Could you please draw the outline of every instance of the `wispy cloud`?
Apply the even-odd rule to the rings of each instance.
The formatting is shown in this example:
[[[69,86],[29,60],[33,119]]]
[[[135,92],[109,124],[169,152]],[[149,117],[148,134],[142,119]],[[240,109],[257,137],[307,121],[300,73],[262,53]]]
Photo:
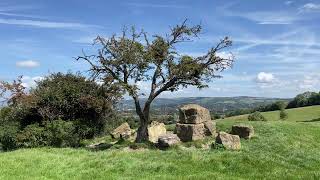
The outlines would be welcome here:
[[[290,31],[269,37],[258,38],[253,36],[243,37],[234,38],[236,43],[243,43],[248,44],[242,46],[237,49],[237,51],[244,51],[253,48],[257,46],[264,45],[285,46],[311,46],[320,47],[319,43],[320,43],[316,38],[314,34],[307,29],[305,28],[300,28]]]
[[[0,15],[4,16],[13,17],[17,17],[32,18],[41,19],[45,19],[44,17],[40,16],[25,14],[16,13],[4,12],[0,11]]]
[[[320,4],[310,3],[308,3],[299,8],[300,12],[312,12],[319,11],[320,13]]]
[[[268,11],[264,12],[255,12],[240,14],[238,15],[249,20],[257,22],[259,24],[276,24],[280,25],[291,24],[301,19],[300,17],[293,14],[287,12],[271,11]]]
[[[186,8],[188,7],[184,5],[170,4],[164,4],[148,3],[140,3],[137,2],[133,3],[127,3],[124,5],[134,6],[132,7],[147,8],[176,8],[180,9],[182,8]]]
[[[33,68],[41,66],[39,65],[41,64],[37,61],[33,60],[28,60],[24,61],[20,61],[16,63],[17,68],[18,67],[25,68]]]
[[[38,6],[30,5],[26,6],[22,5],[17,6],[9,6],[1,5],[0,3],[0,24],[14,25],[23,26],[27,26],[41,28],[71,29],[78,29],[93,28],[98,27],[100,26],[86,24],[75,22],[60,22],[49,20],[45,17],[38,15],[31,14],[25,13],[20,13],[19,11],[33,10],[37,8],[38,8]]]
[[[54,28],[59,29],[57,28],[70,29],[76,29],[91,28],[98,27],[100,26],[84,24],[80,23],[66,22],[61,22],[47,21],[43,21],[27,19],[8,19],[0,18],[0,24],[18,25],[23,26],[29,26],[41,28]]]
[[[265,25],[284,25],[293,24],[293,23],[302,19],[302,17],[298,15],[298,12],[286,10],[280,10],[260,11],[243,11],[241,12],[234,9],[235,5],[236,4],[229,4],[229,5],[218,8],[219,12],[225,15],[226,16],[243,18],[254,22],[258,24]],[[284,4],[289,5],[293,3],[290,1],[286,1]]]

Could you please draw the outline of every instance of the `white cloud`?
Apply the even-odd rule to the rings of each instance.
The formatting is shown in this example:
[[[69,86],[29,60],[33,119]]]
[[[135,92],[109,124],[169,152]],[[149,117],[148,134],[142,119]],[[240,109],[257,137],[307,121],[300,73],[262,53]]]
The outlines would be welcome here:
[[[258,74],[256,78],[256,82],[261,83],[271,83],[275,81],[276,79],[272,73],[261,72],[259,73]]]
[[[300,11],[301,12],[309,12],[320,11],[320,4],[308,3],[304,5],[299,9]]]
[[[36,61],[32,60],[28,60],[24,61],[20,61],[16,63],[17,68],[18,67],[27,68],[32,68],[39,67],[40,65],[40,63]]]
[[[57,28],[72,29],[87,28],[94,27],[98,27],[98,26],[83,24],[79,23],[67,22],[61,22],[45,21],[22,19],[10,19],[0,18],[0,24],[18,25],[25,26],[29,26],[41,28]]]
[[[22,86],[26,87],[27,88],[31,88],[36,86],[36,82],[39,81],[43,80],[43,77],[39,76],[32,77],[28,76],[23,76],[22,79]]]
[[[298,82],[298,87],[303,90],[311,90],[309,91],[317,90],[317,86],[320,82],[320,76],[318,75],[309,75],[305,76],[303,80],[299,81]]]

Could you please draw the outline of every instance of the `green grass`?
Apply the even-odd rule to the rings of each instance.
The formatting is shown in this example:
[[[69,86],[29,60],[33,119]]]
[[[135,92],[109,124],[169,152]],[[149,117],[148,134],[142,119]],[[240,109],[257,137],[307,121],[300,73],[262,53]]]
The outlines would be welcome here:
[[[164,151],[156,150],[134,151],[136,152],[121,150],[109,150],[93,152],[82,149],[58,149],[52,148],[24,149],[0,154],[0,179],[121,179],[320,179],[320,173],[319,169],[320,159],[320,122],[316,120],[320,118],[320,106],[311,107],[288,110],[289,115],[289,119],[285,121],[278,120],[278,112],[263,113],[271,121],[263,122],[250,122],[245,120],[245,116],[229,118],[224,120],[218,120],[217,125],[219,130],[229,131],[232,125],[238,123],[251,124],[255,129],[255,136],[250,140],[241,140],[242,145],[242,149],[238,151],[189,149],[181,149],[177,148]]]
[[[320,106],[311,106],[307,107],[291,109],[286,110],[288,114],[288,119],[284,120],[286,121],[290,121],[299,122],[299,121],[312,122],[320,121]],[[271,112],[263,112],[262,114],[270,121],[280,120],[279,117],[279,111],[273,111]],[[236,116],[227,118],[224,120],[247,120],[247,116],[249,115],[239,115],[241,116]]]

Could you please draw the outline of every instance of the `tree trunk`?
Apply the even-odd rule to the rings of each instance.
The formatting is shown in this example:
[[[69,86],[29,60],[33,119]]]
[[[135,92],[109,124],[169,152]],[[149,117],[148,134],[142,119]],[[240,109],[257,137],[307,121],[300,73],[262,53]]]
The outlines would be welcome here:
[[[145,142],[149,140],[148,135],[148,128],[147,130],[149,123],[149,114],[151,101],[147,101],[145,105],[144,109],[141,115],[139,115],[140,121],[140,125],[138,129],[137,134],[136,142],[138,143]]]
[[[142,124],[140,119],[140,125],[137,132],[137,136],[135,141],[138,143],[144,142],[148,141],[148,123],[144,123]]]

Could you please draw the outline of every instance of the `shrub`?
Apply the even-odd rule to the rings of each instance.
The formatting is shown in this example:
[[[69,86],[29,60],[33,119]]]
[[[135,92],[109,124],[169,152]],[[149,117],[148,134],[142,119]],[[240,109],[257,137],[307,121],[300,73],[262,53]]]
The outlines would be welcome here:
[[[61,120],[55,120],[57,121],[48,122],[43,126],[39,126],[39,124],[35,124],[29,125],[16,135],[16,139],[18,147],[26,147],[26,148],[46,146],[61,147],[75,147],[79,146],[80,139],[77,133],[76,134],[76,129],[72,122],[68,122]]]
[[[76,128],[72,122],[68,122],[61,120],[58,120],[47,123],[45,127],[46,132],[46,136],[48,144],[48,145],[56,147],[75,147],[79,146],[80,141],[80,137],[79,136],[76,132]]]
[[[16,138],[18,131],[18,127],[15,125],[3,125],[1,126],[0,127],[0,141],[1,149],[5,151],[12,150],[16,148],[17,148],[17,143]]]
[[[39,147],[44,146],[48,144],[44,128],[39,126],[40,125],[36,123],[36,124],[29,125],[22,130],[18,135],[17,133],[17,143],[19,147],[27,147],[25,148]]]
[[[283,109],[280,110],[280,115],[279,115],[281,120],[284,120],[288,118],[288,113]]]
[[[253,113],[248,116],[248,120],[251,121],[267,121],[267,119],[259,112],[257,111]]]
[[[72,120],[77,127],[83,134],[84,137],[91,138],[104,132],[106,124],[106,119],[113,115],[113,105],[118,100],[120,91],[112,86],[114,85],[98,85],[96,82],[88,80],[84,77],[78,74],[67,73],[69,74],[56,73],[50,75],[37,83],[37,86],[28,93],[15,99],[15,103],[9,105],[12,110],[10,119],[13,120],[18,121],[22,129],[29,125],[37,123],[43,125],[48,121],[54,121],[58,119],[66,121]],[[84,130],[80,130],[80,128],[85,128]]]

